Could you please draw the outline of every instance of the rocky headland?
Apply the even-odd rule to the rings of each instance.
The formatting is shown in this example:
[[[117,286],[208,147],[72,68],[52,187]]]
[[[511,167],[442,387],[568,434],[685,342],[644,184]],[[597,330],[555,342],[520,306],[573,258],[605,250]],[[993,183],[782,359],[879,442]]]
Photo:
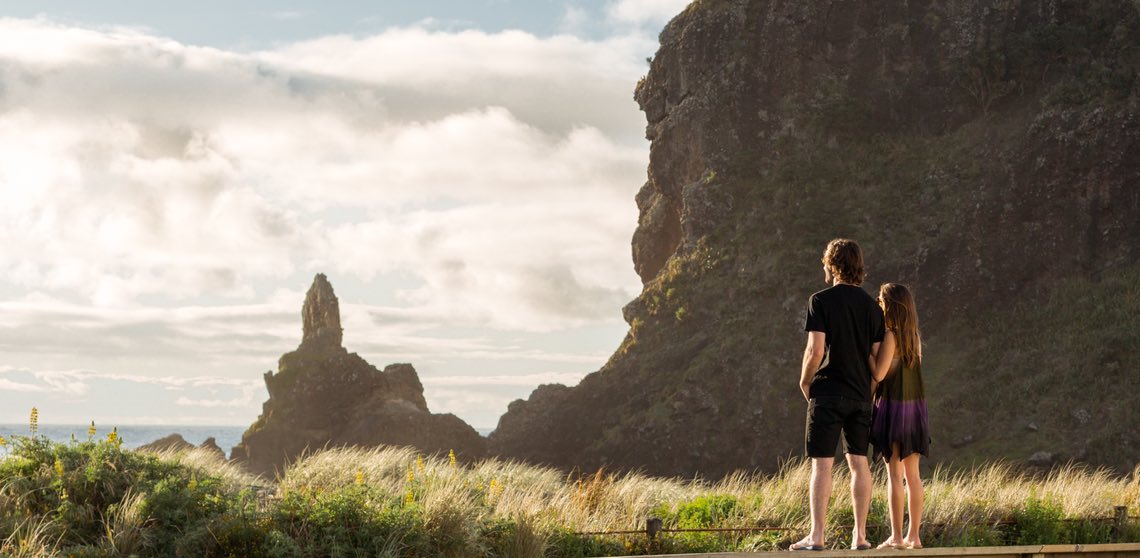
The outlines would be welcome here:
[[[277,372],[268,371],[264,377],[269,396],[258,419],[243,434],[241,443],[232,450],[231,459],[244,463],[254,472],[271,475],[302,454],[330,447],[351,446],[406,445],[427,453],[455,451],[461,459],[468,460],[484,457],[486,441],[474,429],[452,414],[433,414],[429,411],[417,373],[411,364],[390,364],[381,371],[342,346],[343,332],[340,321],[339,302],[330,283],[323,274],[318,274],[307,293],[302,311],[303,333],[300,347],[280,357]]]
[[[916,291],[926,344],[924,362],[933,433],[933,462],[968,463],[976,459],[1034,460],[1037,465],[1076,460],[1128,471],[1140,460],[1140,263],[1140,5],[1126,0],[1014,0],[1009,2],[697,0],[667,26],[635,97],[646,115],[651,146],[648,179],[635,199],[641,212],[631,251],[644,291],[623,310],[630,332],[609,362],[574,386],[540,386],[528,400],[514,401],[489,439],[492,454],[571,469],[617,468],[669,475],[718,477],[739,469],[773,471],[785,458],[802,454],[804,401],[797,388],[806,297],[824,286],[818,256],[830,237],[857,237],[869,257],[868,291],[887,281],[908,282]]]

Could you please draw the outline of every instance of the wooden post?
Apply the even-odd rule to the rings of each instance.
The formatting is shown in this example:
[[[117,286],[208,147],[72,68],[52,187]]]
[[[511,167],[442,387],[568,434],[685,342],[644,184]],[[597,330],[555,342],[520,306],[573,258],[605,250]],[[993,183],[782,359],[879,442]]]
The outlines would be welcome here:
[[[662,531],[662,519],[651,517],[646,520],[646,534],[651,541],[656,539],[657,535]]]
[[[1124,535],[1127,519],[1128,521],[1128,510],[1127,506],[1117,506],[1113,509],[1115,510],[1114,525],[1114,535],[1116,540],[1120,540]]]

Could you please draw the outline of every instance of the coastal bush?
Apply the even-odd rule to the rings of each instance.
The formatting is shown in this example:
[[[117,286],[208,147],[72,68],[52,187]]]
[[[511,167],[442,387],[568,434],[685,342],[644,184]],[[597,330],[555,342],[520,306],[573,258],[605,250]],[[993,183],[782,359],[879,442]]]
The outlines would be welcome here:
[[[107,440],[57,444],[40,437],[13,439],[8,456],[0,460],[0,555],[20,557],[75,556],[95,558],[170,556],[273,558],[312,558],[328,556],[583,558],[592,556],[723,551],[756,551],[783,548],[808,528],[807,493],[810,463],[792,460],[776,475],[735,474],[715,483],[602,472],[568,476],[553,469],[492,460],[464,466],[442,456],[423,456],[405,448],[335,449],[311,455],[292,465],[275,486],[197,451],[154,454],[128,451]],[[1109,518],[1114,506],[1140,507],[1140,468],[1127,478],[1074,466],[1061,467],[1045,475],[1030,475],[1001,462],[969,469],[935,469],[925,481],[927,498],[924,539],[928,546],[1120,542],[1140,540],[1140,527],[1133,521],[1118,532]],[[849,475],[843,466],[836,467],[828,545],[847,546],[850,526]],[[885,476],[879,469],[868,526],[872,541],[886,537]],[[652,540],[641,532],[648,517],[660,517],[666,530]],[[711,529],[723,532],[674,532],[670,529]]]

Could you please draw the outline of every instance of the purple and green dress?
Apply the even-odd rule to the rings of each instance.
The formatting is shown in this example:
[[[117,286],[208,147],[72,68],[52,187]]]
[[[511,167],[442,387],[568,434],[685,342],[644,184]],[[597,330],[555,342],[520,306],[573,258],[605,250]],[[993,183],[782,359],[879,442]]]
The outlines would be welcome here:
[[[871,441],[879,454],[889,461],[892,456],[892,444],[898,444],[900,460],[916,453],[928,456],[930,442],[927,407],[925,401],[920,362],[916,362],[913,366],[905,366],[903,359],[898,359],[876,390],[872,414]]]

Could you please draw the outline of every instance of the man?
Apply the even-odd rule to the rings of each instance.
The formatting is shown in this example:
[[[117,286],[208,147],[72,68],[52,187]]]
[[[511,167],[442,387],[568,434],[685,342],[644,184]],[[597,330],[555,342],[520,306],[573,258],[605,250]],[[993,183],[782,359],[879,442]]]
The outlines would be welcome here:
[[[835,239],[827,245],[822,258],[825,282],[832,286],[811,296],[805,326],[808,337],[802,364],[800,387],[808,404],[805,440],[806,451],[812,462],[812,474],[810,487],[811,533],[791,546],[790,550],[823,550],[825,542],[826,513],[832,489],[832,470],[837,443],[842,432],[847,462],[852,475],[851,490],[855,522],[850,548],[860,550],[871,548],[866,539],[866,520],[870,503],[872,480],[867,456],[871,422],[871,382],[870,356],[876,353],[885,333],[883,314],[875,300],[860,287],[866,275],[862,252],[855,240]]]

